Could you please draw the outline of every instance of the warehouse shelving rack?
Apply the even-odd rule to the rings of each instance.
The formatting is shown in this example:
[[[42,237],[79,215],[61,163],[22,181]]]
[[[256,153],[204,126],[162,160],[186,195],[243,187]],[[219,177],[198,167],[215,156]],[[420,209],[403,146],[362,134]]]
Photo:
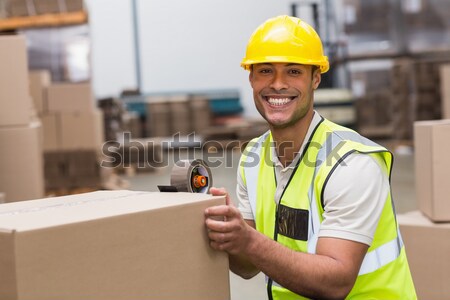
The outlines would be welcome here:
[[[86,11],[77,11],[75,12],[67,12],[51,14],[37,15],[0,19],[0,31],[11,31],[21,29],[29,28],[50,27],[55,27],[71,25],[77,25],[84,24],[88,22],[88,15]]]

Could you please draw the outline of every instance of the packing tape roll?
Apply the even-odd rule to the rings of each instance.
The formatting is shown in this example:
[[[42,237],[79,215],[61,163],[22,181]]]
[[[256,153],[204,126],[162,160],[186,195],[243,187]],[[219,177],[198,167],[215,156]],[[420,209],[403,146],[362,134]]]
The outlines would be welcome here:
[[[172,170],[171,176],[171,180],[170,185],[176,187],[178,192],[204,193],[208,193],[213,182],[212,177],[211,170],[204,161],[200,159],[194,160],[181,160],[176,162]]]

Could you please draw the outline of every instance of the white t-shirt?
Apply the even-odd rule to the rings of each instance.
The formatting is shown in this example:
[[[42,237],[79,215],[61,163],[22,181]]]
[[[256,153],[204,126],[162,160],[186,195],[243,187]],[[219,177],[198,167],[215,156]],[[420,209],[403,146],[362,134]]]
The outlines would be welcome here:
[[[323,196],[324,208],[323,221],[320,228],[319,237],[331,237],[345,239],[360,242],[370,246],[390,188],[389,180],[379,164],[371,156],[357,153],[352,153],[344,159],[345,164],[340,164],[335,170],[326,184]],[[298,153],[291,165],[284,168],[274,151],[273,155],[277,185],[274,200],[277,204],[300,156]],[[237,182],[238,207],[244,219],[254,220],[249,200],[246,186],[238,169]],[[314,129],[322,119],[316,111],[299,152],[302,152]]]

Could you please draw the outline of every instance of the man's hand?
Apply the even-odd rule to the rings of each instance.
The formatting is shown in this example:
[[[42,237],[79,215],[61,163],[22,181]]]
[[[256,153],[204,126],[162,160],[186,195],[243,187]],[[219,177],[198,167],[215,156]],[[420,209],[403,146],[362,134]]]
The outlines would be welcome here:
[[[227,192],[224,188],[210,188],[210,194],[217,196],[226,196],[226,205],[216,206],[208,208],[205,211],[206,218],[205,223],[208,230],[208,235],[210,239],[210,244],[213,249],[223,251],[233,255],[245,254],[250,240],[250,234],[253,229],[245,222],[239,210],[233,205]]]

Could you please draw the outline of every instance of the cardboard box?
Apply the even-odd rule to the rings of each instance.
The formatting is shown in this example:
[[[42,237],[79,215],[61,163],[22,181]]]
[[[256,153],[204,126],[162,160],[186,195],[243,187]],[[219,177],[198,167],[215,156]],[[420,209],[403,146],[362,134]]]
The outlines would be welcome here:
[[[44,194],[44,180],[42,155],[41,126],[39,122],[34,122],[27,126],[15,127],[0,127],[0,190],[6,193],[8,202],[19,201],[42,197]]]
[[[29,72],[30,93],[32,98],[34,102],[34,105],[38,113],[41,114],[47,110],[47,89],[51,83],[51,73],[47,70],[35,70]]]
[[[146,116],[147,114],[146,126],[147,136],[154,137],[169,137],[172,133],[172,123],[170,108],[169,103],[166,97],[148,97],[146,105]]]
[[[425,216],[420,211],[415,211],[404,214],[400,214],[397,218],[404,242],[409,264],[416,290],[419,299],[436,300],[447,299],[450,294],[450,256],[450,223],[434,223]]]
[[[45,189],[48,190],[62,189],[71,188],[72,182],[68,175],[68,171],[69,167],[67,153],[59,151],[54,151],[50,152],[44,152],[44,165],[45,185]]]
[[[61,113],[61,149],[64,150],[91,149],[100,151],[104,141],[104,136],[103,115],[99,108],[91,111],[69,113]]]
[[[48,101],[48,111],[53,112],[81,112],[92,111],[94,108],[94,100],[90,83],[79,83],[75,84],[71,83],[61,83],[59,84],[54,84],[50,85],[47,91]]]
[[[0,192],[0,204],[5,203],[5,193]]]
[[[29,94],[28,83],[28,66],[25,40],[23,36],[15,35],[4,35],[0,37],[0,122],[0,126],[17,126],[29,124],[33,105]]]
[[[2,273],[0,280],[0,299],[16,300],[81,299],[99,300],[112,299],[148,299],[171,300],[175,299],[210,300],[230,299],[228,261],[227,254],[210,249],[204,222],[204,208],[225,203],[224,197],[215,197],[205,194],[181,193],[160,193],[121,191],[102,191],[92,193],[0,205],[0,269]]]
[[[445,64],[440,67],[440,74],[441,90],[442,112],[442,118],[445,119],[450,119],[450,64]]]
[[[51,151],[55,151],[61,149],[62,138],[61,125],[60,115],[56,113],[48,113],[41,115],[41,119],[43,131],[43,152]]]
[[[450,147],[450,120],[437,120],[435,121],[423,121],[414,123],[415,166],[416,178],[416,191],[419,208],[424,214],[434,221],[450,221],[450,186],[447,181],[450,176],[450,157],[447,152]]]

